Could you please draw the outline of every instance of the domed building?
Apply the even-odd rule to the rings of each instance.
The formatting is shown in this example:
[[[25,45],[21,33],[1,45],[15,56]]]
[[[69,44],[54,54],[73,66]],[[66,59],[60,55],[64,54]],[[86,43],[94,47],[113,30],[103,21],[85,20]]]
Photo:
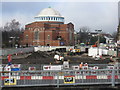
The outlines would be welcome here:
[[[25,26],[25,30],[23,34],[23,38],[22,39],[21,44],[25,46],[65,46],[74,45],[74,25],[72,23],[64,24],[64,17],[57,11],[52,8],[48,7],[50,8],[46,8],[41,11],[36,17],[35,15],[35,22],[30,23],[26,25]]]
[[[47,8],[45,9],[44,9],[35,17],[36,21],[51,21],[60,22],[64,22],[64,17],[61,16],[59,12],[51,8]]]

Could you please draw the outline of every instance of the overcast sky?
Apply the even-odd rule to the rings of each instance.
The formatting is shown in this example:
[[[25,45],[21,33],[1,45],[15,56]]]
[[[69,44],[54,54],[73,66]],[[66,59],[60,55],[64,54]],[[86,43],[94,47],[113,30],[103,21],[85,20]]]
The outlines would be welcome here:
[[[76,32],[77,31],[79,31],[79,28],[83,26],[87,26],[93,31],[97,29],[102,29],[103,31],[104,32],[111,33],[117,30],[118,22],[118,3],[116,2],[2,2],[2,25],[0,22],[0,26],[4,26],[6,22],[8,22],[12,20],[13,19],[15,19],[20,22],[22,26],[23,26],[29,23],[34,22],[34,16],[36,16],[42,9],[47,8],[50,6],[56,10],[60,12],[61,15],[65,17],[65,23],[73,22],[72,23],[74,24]]]

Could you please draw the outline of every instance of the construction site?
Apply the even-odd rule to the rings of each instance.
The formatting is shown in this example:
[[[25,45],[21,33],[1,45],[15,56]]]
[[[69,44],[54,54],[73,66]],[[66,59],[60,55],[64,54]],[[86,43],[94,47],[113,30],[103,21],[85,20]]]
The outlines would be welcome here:
[[[84,51],[77,48],[77,49],[72,48],[68,49],[62,48],[52,50],[44,51],[41,48],[41,52],[40,50],[35,51],[37,50],[27,52],[17,53],[14,50],[14,54],[10,55],[3,55],[2,58],[2,72],[3,70],[2,77],[2,84],[3,90],[7,88],[8,87],[12,87],[11,89],[19,87],[23,88],[24,87],[35,86],[37,89],[37,85],[39,88],[46,87],[55,87],[60,88],[65,87],[65,89],[69,86],[72,88],[73,85],[75,85],[76,89],[81,88],[79,87],[89,90],[89,88],[97,88],[94,86],[101,86],[99,87],[100,89],[104,82],[106,88],[116,88],[116,90],[119,86],[120,78],[120,73],[119,68],[120,70],[119,58],[113,55],[114,56],[108,55],[102,55],[91,56],[88,55],[90,51],[87,46],[87,50],[85,47]],[[11,80],[15,82],[11,82],[8,80]],[[8,59],[12,59],[10,61],[10,63]],[[98,51],[97,49],[96,52]]]
[[[25,54],[21,55],[17,55],[17,57],[16,59],[16,55],[13,55],[12,63],[15,64],[51,64],[49,63],[54,64],[60,64],[64,61],[61,61],[57,63],[56,63],[54,59],[54,55],[58,53],[53,52],[47,52],[39,51],[37,52],[30,53],[23,55]],[[106,56],[106,59],[105,56],[102,60],[102,58],[99,60],[95,60],[94,58],[90,57],[89,58],[86,54],[74,55],[64,55],[64,51],[62,54],[63,54],[65,60],[68,60],[70,64],[80,64],[82,62],[90,64],[108,64],[113,62],[113,61],[109,59],[111,58]],[[6,60],[5,58],[3,61],[3,64],[7,64],[8,62],[7,58]],[[60,53],[58,51],[59,55]]]
[[[5,14],[4,11],[2,17],[7,19],[2,21],[6,23],[4,26],[0,27],[2,42],[0,50],[0,90],[45,90],[51,89],[54,90],[73,90],[71,89],[80,90],[104,90],[102,89],[111,90],[120,90],[120,15],[119,11],[120,3],[113,3],[113,5],[108,3],[101,3],[97,4],[97,2],[93,3],[93,2],[85,4],[83,2],[79,4],[72,2],[72,4],[68,2],[64,4],[56,2],[58,3],[48,2],[52,4],[41,2],[38,5],[38,2],[27,3],[27,5],[23,2],[19,3],[15,2],[6,3],[4,2],[3,8],[4,6]],[[11,16],[15,17],[10,23],[5,21]],[[18,20],[23,21],[23,22],[16,21],[16,17],[13,16],[16,15]],[[55,8],[48,7],[48,5],[51,5]],[[60,14],[59,12],[60,10],[64,15]],[[40,11],[36,16],[35,14],[40,10]],[[113,31],[113,35],[109,33]],[[78,7],[74,8],[73,5]],[[24,9],[21,9],[21,5]],[[118,22],[116,21],[118,17]],[[31,19],[33,21],[28,21]],[[81,7],[83,3],[83,7]],[[64,6],[68,6],[64,8]],[[118,9],[119,10],[113,10]]]

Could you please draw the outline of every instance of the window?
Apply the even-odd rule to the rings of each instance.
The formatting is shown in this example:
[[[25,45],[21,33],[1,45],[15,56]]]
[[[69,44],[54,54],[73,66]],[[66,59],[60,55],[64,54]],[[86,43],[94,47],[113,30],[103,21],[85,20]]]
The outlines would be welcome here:
[[[53,20],[53,17],[51,17],[51,20]]]
[[[26,34],[25,39],[28,40],[28,35],[27,36]]]
[[[45,20],[45,17],[43,17],[43,20]]]
[[[35,31],[34,34],[34,39],[37,40],[39,39],[39,31]]]
[[[49,36],[48,34],[47,39],[50,40],[50,35]]]
[[[50,20],[50,17],[48,17],[48,20]]]

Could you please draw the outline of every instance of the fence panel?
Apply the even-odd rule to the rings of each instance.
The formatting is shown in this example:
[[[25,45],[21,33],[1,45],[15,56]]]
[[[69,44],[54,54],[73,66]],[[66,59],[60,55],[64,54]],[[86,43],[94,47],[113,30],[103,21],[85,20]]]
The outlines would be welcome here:
[[[12,86],[12,87],[19,86],[47,86],[45,85],[50,86],[52,85],[60,87],[58,86],[63,85],[83,85],[100,84],[111,84],[113,86],[116,84],[120,84],[120,74],[116,73],[116,72],[120,71],[120,70],[116,69],[109,70],[107,69],[102,69],[98,70],[71,70],[54,71],[45,71],[41,70],[37,71],[27,71],[11,72],[6,72],[2,73],[1,80],[2,78],[2,85],[3,87],[7,87]],[[94,73],[92,72],[94,71]]]

